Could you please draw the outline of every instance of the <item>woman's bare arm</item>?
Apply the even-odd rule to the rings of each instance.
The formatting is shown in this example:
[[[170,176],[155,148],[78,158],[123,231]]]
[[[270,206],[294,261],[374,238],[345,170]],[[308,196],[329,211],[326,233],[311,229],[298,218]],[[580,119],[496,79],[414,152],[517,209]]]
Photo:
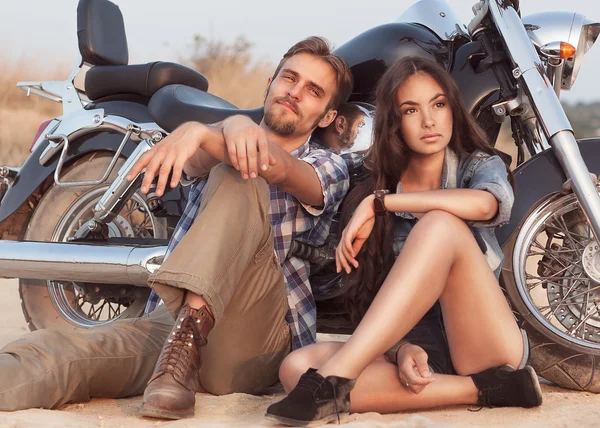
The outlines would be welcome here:
[[[496,216],[499,204],[495,196],[491,193],[484,190],[468,189],[440,189],[427,191],[396,194],[390,194],[385,197],[385,206],[388,211],[395,212],[407,212],[419,214],[435,210],[440,210],[445,211],[465,220],[478,221],[483,221],[490,220]]]

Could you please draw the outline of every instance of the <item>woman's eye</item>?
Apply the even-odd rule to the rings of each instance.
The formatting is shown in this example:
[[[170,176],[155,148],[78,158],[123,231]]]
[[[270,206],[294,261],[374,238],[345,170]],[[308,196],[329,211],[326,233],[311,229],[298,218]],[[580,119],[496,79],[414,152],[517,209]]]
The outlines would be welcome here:
[[[434,105],[439,108],[442,108],[446,105],[445,102],[440,102],[442,101],[438,102]]]
[[[412,108],[408,109],[405,112],[405,114],[410,114],[408,115],[415,113],[416,111],[416,109]]]

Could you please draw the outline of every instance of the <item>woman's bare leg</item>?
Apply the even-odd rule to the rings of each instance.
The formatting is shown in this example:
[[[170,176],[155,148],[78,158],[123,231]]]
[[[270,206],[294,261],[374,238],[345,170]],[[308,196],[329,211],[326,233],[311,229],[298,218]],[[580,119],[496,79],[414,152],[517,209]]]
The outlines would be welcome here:
[[[435,381],[428,385],[417,395],[401,385],[398,375],[398,367],[381,359],[376,359],[361,373],[351,394],[351,413],[369,412],[390,413],[408,410],[414,410],[461,404],[476,404],[478,399],[478,391],[470,377],[465,377],[435,374]],[[296,385],[301,375],[309,368],[320,368],[325,361],[344,345],[340,342],[325,342],[303,348],[293,352],[284,361],[280,369],[280,379],[286,391],[291,391]]]
[[[446,212],[434,211],[425,215],[411,231],[401,253],[366,314],[350,339],[318,369],[322,376],[332,375],[356,379],[378,355],[382,354],[407,333],[436,301],[440,299],[453,364],[458,374],[466,375],[504,364],[518,365],[523,355],[523,343],[519,329],[497,282],[471,232],[462,220]]]

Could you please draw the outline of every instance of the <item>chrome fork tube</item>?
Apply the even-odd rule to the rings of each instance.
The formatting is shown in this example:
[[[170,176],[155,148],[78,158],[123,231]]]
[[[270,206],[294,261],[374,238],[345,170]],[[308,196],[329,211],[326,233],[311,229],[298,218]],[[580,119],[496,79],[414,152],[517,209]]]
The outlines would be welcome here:
[[[552,83],[547,77],[540,60],[527,34],[521,19],[508,1],[506,7],[494,0],[487,0],[487,5],[492,18],[516,67],[513,71],[513,75],[525,88],[538,119],[550,144],[566,175],[572,182],[572,187],[584,213],[590,224],[596,240],[600,243],[600,198],[584,161],[573,133],[571,125],[557,96]]]
[[[572,188],[591,227],[597,240],[600,235],[600,199],[595,185],[590,176],[586,165],[582,157],[581,153],[572,133],[568,131],[563,131],[556,134],[551,138],[550,143],[557,158],[566,174],[572,181]]]

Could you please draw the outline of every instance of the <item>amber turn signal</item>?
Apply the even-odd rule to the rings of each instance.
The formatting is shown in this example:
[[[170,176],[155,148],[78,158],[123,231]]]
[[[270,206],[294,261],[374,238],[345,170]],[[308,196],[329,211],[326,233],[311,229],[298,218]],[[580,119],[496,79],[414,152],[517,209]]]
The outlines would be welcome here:
[[[576,48],[570,44],[566,42],[560,42],[560,58],[562,59],[566,59],[571,57],[575,55],[576,51]]]

